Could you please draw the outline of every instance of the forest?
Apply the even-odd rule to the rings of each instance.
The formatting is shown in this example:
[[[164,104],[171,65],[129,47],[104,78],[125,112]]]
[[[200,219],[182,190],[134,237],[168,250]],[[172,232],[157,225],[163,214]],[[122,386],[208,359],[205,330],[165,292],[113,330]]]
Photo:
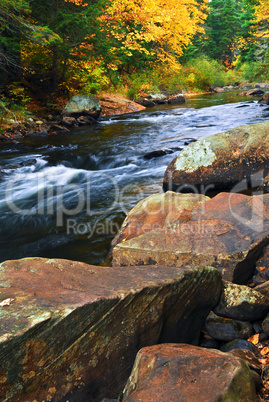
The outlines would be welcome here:
[[[162,91],[173,93],[184,90],[206,91],[213,86],[230,85],[240,82],[269,80],[268,58],[269,54],[268,30],[269,8],[269,0],[213,0],[209,2],[205,0],[66,0],[1,0],[0,9],[0,112],[13,107],[26,109],[38,101],[52,109],[58,103],[79,93],[96,95],[103,91],[122,93],[134,100],[141,92]]]

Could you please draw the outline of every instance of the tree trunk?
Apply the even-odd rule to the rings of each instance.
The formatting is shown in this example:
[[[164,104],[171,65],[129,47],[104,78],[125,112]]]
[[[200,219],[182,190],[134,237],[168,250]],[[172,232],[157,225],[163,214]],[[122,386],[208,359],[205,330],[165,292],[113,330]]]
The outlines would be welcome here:
[[[52,66],[51,75],[51,88],[53,92],[57,89],[58,83],[58,50],[57,46],[53,46],[52,50],[53,54]]]

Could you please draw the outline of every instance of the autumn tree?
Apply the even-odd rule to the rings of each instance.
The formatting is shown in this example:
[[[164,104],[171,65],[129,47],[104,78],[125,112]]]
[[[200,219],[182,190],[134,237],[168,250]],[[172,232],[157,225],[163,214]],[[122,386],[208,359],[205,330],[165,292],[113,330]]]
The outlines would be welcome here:
[[[269,49],[269,0],[258,0],[255,8],[256,26],[256,37],[258,49],[258,55],[259,59],[264,61],[267,58]]]
[[[85,51],[87,54],[87,46],[82,52],[81,45],[88,37],[87,43],[89,46],[90,37],[95,35],[97,28],[97,16],[100,12],[98,9],[99,4],[98,0],[89,2],[77,1],[53,0],[38,0],[37,2],[33,0],[29,0],[29,4],[32,10],[32,17],[34,22],[44,29],[49,30],[53,35],[45,38],[41,34],[40,38],[36,38],[36,49],[32,49],[26,46],[26,58],[30,62],[29,68],[32,68],[33,72],[29,78],[36,83],[41,79],[47,89],[51,91],[55,91],[59,82],[65,79],[66,73],[69,67],[69,63],[71,59],[78,59],[85,56]],[[36,58],[36,53],[39,53],[39,59]]]
[[[131,66],[136,65],[138,60],[142,60],[142,63],[148,60],[152,60],[174,64],[178,56],[182,55],[184,49],[189,43],[195,33],[202,30],[202,25],[206,17],[206,5],[207,1],[181,0],[115,0],[103,9],[103,14],[99,19],[101,23],[101,29],[105,36],[107,43],[112,44],[107,50],[106,57],[112,68],[119,68],[124,65]]]
[[[106,70],[106,74],[115,71],[139,69],[154,63],[168,63],[175,66],[178,59],[195,34],[203,30],[202,26],[206,18],[207,0],[100,0],[2,0],[4,6],[0,6],[0,28],[4,34],[0,43],[3,49],[9,33],[14,41],[13,54],[16,51],[23,64],[25,82],[34,88],[42,88],[42,91],[54,92],[60,83],[66,80],[71,70],[77,78],[82,76],[84,70],[90,77],[90,72]],[[7,33],[3,30],[8,26]]]

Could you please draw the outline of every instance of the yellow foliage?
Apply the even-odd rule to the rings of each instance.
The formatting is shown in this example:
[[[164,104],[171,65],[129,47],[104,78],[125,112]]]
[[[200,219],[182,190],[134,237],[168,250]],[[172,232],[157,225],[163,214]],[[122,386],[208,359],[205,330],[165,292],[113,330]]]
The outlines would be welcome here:
[[[267,28],[268,24],[269,16],[269,0],[259,0],[257,5],[255,8],[255,12],[256,20],[259,26],[257,33],[258,38],[259,37],[269,37],[269,29]]]
[[[192,37],[198,32],[203,32],[202,25],[206,18],[207,5],[208,1],[204,0],[198,3],[194,0],[115,0],[105,9],[100,21],[103,22],[103,30],[106,31],[116,39],[121,42],[122,48],[126,49],[128,55],[132,54],[132,50],[137,50],[141,53],[145,53],[150,51],[145,49],[145,44],[151,44],[151,54],[157,54],[159,60],[171,63],[175,61],[175,56],[181,56],[184,49],[190,42]]]
[[[70,2],[75,4],[76,5],[80,6],[85,7],[89,4],[87,3],[86,3],[82,0],[65,0],[66,2]]]

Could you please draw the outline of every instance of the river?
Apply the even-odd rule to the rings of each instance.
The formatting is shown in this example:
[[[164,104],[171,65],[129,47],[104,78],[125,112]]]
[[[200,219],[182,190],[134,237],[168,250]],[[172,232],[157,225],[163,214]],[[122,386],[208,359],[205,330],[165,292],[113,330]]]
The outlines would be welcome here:
[[[238,97],[235,92],[194,96],[181,105],[162,105],[142,112],[102,119],[98,125],[78,128],[67,134],[55,136],[24,139],[23,143],[16,146],[2,146],[0,153],[0,163],[2,171],[0,187],[0,261],[35,256],[55,258],[64,258],[82,261],[92,264],[101,264],[106,257],[112,240],[127,213],[139,200],[157,192],[162,192],[162,180],[166,167],[182,148],[192,141],[241,125],[269,121],[269,108],[245,97]],[[154,157],[148,153],[161,150],[167,152],[164,156]]]

